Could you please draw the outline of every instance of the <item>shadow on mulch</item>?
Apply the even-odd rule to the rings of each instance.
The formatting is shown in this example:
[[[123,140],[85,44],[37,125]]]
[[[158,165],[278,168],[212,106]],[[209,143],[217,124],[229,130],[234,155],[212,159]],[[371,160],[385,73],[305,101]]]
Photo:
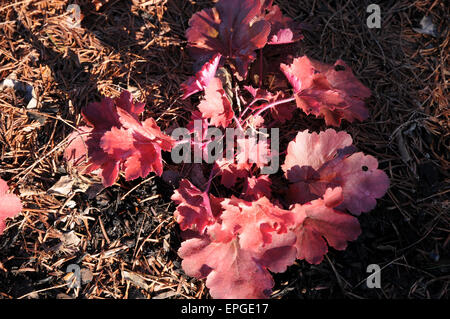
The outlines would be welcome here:
[[[172,217],[174,208],[169,199],[173,189],[157,177],[129,182],[123,180],[94,196],[82,191],[63,197],[48,194],[47,190],[61,177],[70,173],[61,158],[65,137],[81,120],[79,110],[89,102],[99,100],[101,95],[117,96],[122,89],[128,89],[149,106],[144,116],[154,116],[163,128],[184,125],[187,111],[194,108],[190,101],[180,101],[180,85],[192,72],[193,62],[185,51],[186,43],[184,36],[190,16],[200,9],[212,6],[212,1],[163,0],[159,1],[110,1],[96,12],[90,0],[79,1],[83,17],[80,28],[69,28],[65,23],[68,1],[32,1],[15,5],[3,0],[0,6],[0,78],[5,78],[13,73],[17,79],[33,84],[39,95],[38,110],[25,110],[23,98],[10,91],[0,91],[0,176],[18,190],[25,205],[22,215],[9,223],[9,228],[0,239],[0,298],[203,298],[208,297],[204,282],[184,276],[176,252],[180,244],[179,231]],[[274,275],[276,283],[274,297],[312,299],[337,298],[446,298],[450,278],[449,241],[449,121],[447,75],[449,37],[447,23],[448,10],[441,1],[385,1],[381,4],[382,28],[369,30],[366,25],[368,1],[281,1],[276,1],[286,14],[311,26],[304,34],[306,39],[293,50],[328,63],[342,58],[374,93],[368,104],[372,112],[369,121],[342,125],[341,129],[348,131],[361,151],[375,156],[392,181],[390,189],[374,211],[359,217],[363,233],[344,251],[331,250],[321,265],[298,262],[285,273]],[[78,264],[86,274],[80,289],[67,288],[66,266]],[[285,130],[324,129],[323,122],[298,114],[298,120],[288,124]],[[440,36],[436,38],[414,32],[424,14],[432,17]],[[374,263],[381,267],[381,289],[371,289],[366,286],[367,266]]]

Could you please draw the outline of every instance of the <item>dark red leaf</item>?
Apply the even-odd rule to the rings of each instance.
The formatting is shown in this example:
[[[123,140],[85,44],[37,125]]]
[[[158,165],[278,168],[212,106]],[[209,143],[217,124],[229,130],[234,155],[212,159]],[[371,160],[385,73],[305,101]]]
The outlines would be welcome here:
[[[270,32],[268,44],[284,44],[291,43],[299,41],[303,39],[300,29],[301,29],[299,24],[294,22],[291,18],[283,15],[280,9],[277,5],[268,7],[268,12],[265,16],[265,20],[271,23],[271,32]]]
[[[294,89],[297,106],[303,110],[306,114],[312,114],[318,117],[324,117],[327,125],[339,126],[343,118],[352,123],[356,119],[363,122],[369,115],[368,111],[363,100],[371,95],[370,90],[361,83],[353,74],[350,68],[342,60],[338,60],[334,65],[327,65],[311,60],[305,56],[295,59],[291,65],[281,64],[281,69]]]
[[[251,176],[247,178],[244,184],[243,195],[243,199],[250,201],[256,200],[263,197],[271,198],[271,181],[268,175],[262,175],[258,177]]]
[[[216,54],[219,53],[233,63],[240,77],[246,78],[249,64],[255,60],[255,50],[265,46],[270,32],[270,23],[263,20],[261,16],[262,8],[259,0],[219,0],[215,7],[211,9],[205,9],[193,15],[189,22],[189,28],[186,32],[186,36],[188,40],[188,48],[192,56],[202,65]]]
[[[182,179],[180,183],[179,187],[172,196],[172,199],[177,206],[175,213],[175,217],[180,225],[182,231],[189,229],[197,231],[202,234],[207,226],[213,224],[216,220],[216,216],[220,211],[218,199],[201,191],[186,179]]]
[[[137,115],[143,111],[144,103],[133,103],[131,94],[125,90],[117,99],[104,98],[100,103],[90,103],[82,112],[84,118],[90,127],[83,126],[69,136],[69,144],[65,151],[65,159],[77,166],[82,173],[98,173],[102,178],[104,186],[111,186],[117,178],[121,167],[125,172],[126,180],[147,176],[151,171],[161,176],[162,172],[162,165],[161,150],[169,151],[175,142],[168,136],[162,133],[154,120],[150,118],[143,122],[139,121]]]

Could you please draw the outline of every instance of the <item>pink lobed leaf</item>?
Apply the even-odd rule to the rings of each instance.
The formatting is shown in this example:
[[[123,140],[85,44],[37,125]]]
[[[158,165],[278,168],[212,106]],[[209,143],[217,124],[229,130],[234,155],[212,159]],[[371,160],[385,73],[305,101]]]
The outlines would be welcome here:
[[[359,215],[363,212],[367,212],[375,208],[376,204],[376,199],[383,197],[389,187],[389,179],[385,172],[379,169],[377,160],[373,156],[364,154],[360,152],[351,155],[339,161],[334,165],[324,166],[320,171],[321,177],[323,175],[325,180],[329,181],[329,185],[338,185],[342,187],[344,199],[338,209],[346,209],[355,215]],[[335,175],[332,179],[333,173]]]
[[[241,247],[239,237],[221,241],[214,241],[208,236],[191,239],[183,242],[178,252],[179,256],[183,259],[182,266],[187,275],[199,278],[206,278],[206,284],[210,291],[211,297],[219,299],[259,299],[266,298],[270,295],[270,291],[274,285],[273,279],[268,270],[275,272],[282,272],[294,262],[296,250],[293,246],[296,237],[291,234],[281,236],[274,233],[272,243],[254,250],[247,250]]]
[[[304,166],[309,166],[316,170],[318,170],[324,163],[333,159],[337,153],[338,150],[346,147],[352,145],[353,141],[350,135],[343,131],[337,132],[332,129],[328,129],[318,134],[314,132],[310,133],[306,130],[298,133],[295,139],[288,144],[286,157],[282,169],[286,172],[295,166],[303,167]]]
[[[289,188],[288,199],[293,203],[304,203],[323,196],[328,187],[342,187],[343,201],[338,209],[347,209],[353,214],[357,215],[372,210],[376,204],[376,199],[383,197],[389,186],[389,180],[386,174],[378,168],[378,162],[374,157],[360,153],[355,153],[350,135],[344,132],[337,132],[331,128],[319,134],[310,133],[306,130],[298,133],[295,139],[289,143],[286,158],[282,168],[286,176],[292,183]]]
[[[267,245],[272,243],[272,237],[273,233],[281,234],[287,232],[288,227],[294,224],[294,217],[292,213],[276,206],[266,197],[262,197],[255,201],[250,202],[233,197],[230,199],[225,199],[221,202],[223,210],[221,217],[222,230],[227,231],[234,236],[239,235],[240,241],[240,247],[247,250],[256,250],[258,247]]]
[[[324,117],[327,125],[339,126],[343,118],[352,123],[355,119],[361,121],[367,119],[369,113],[363,100],[367,98],[371,95],[370,90],[361,83],[354,75],[349,66],[345,64],[342,60],[338,60],[334,65],[328,65],[320,63],[303,56],[295,59],[291,65],[281,64],[281,69],[293,87],[297,105],[301,109],[307,114],[312,114],[318,117]]]
[[[296,221],[297,225],[294,230],[297,237],[296,244],[298,259],[303,259],[312,264],[318,264],[323,261],[323,257],[328,251],[327,244],[338,250],[344,250],[347,246],[347,242],[354,240],[359,236],[361,232],[358,220],[354,217],[348,214],[333,209],[342,202],[343,198],[342,189],[338,187],[333,189],[328,188],[322,198],[313,201],[304,205],[297,204],[292,208]]]
[[[202,113],[202,117],[210,119],[210,124],[217,127],[221,126],[225,128],[230,124],[233,118],[234,114],[231,104],[227,97],[223,88],[221,80],[218,78],[213,78],[205,89],[205,97],[198,106],[199,111]]]

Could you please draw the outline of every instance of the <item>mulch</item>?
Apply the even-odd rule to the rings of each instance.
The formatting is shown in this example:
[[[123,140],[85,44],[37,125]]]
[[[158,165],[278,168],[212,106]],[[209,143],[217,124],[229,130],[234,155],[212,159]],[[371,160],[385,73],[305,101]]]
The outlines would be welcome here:
[[[153,116],[164,131],[184,124],[194,106],[189,100],[181,100],[180,84],[192,74],[193,62],[186,51],[185,31],[192,13],[213,5],[212,1],[174,0],[92,1],[80,0],[82,20],[78,26],[71,23],[67,7],[72,1],[54,0],[0,0],[0,80],[11,79],[32,86],[37,103],[36,108],[29,108],[30,94],[26,89],[4,88],[0,90],[0,177],[7,181],[24,203],[23,213],[8,223],[8,228],[0,238],[0,298],[209,298],[208,291],[203,281],[190,278],[183,273],[177,251],[181,241],[179,229],[173,217],[174,206],[170,199],[174,187],[155,176],[128,182],[121,178],[110,188],[102,189],[94,177],[77,175],[63,160],[62,155],[69,134],[81,121],[80,109],[87,103],[100,100],[102,95],[116,97],[126,88],[139,100],[147,103],[144,117]],[[300,260],[283,274],[275,274],[274,298],[326,299],[331,298],[447,298],[450,279],[450,228],[449,177],[450,151],[448,66],[449,54],[448,6],[442,1],[380,1],[382,28],[369,29],[366,24],[368,1],[300,1],[276,0],[285,13],[308,26],[297,52],[328,63],[342,58],[373,93],[368,102],[371,118],[363,123],[344,123],[341,129],[348,131],[361,151],[375,156],[390,178],[390,189],[374,210],[360,217],[363,234],[344,251],[330,250],[322,264],[312,266]],[[367,268],[371,263],[381,266],[381,288],[369,289],[366,284]],[[289,124],[293,129],[311,128],[324,129],[323,122],[299,114],[297,119]],[[437,38],[414,31],[424,16],[430,16],[437,28]],[[68,195],[49,191],[60,178],[69,175],[74,182]],[[80,266],[82,278],[80,287],[71,287],[67,267]]]

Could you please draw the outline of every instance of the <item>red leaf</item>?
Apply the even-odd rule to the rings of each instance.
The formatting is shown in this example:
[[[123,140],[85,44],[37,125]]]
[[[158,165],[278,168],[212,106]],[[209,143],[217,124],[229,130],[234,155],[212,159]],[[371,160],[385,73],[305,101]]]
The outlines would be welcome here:
[[[254,86],[244,86],[245,89],[252,95],[254,99],[252,103],[254,103],[258,101],[262,101],[262,100],[271,102],[272,101],[277,98],[278,93],[275,95],[268,91],[263,89],[257,88],[252,87]]]
[[[182,99],[186,99],[193,94],[204,90],[209,84],[211,80],[215,77],[218,66],[221,58],[221,54],[215,54],[208,62],[204,64],[200,71],[197,72],[195,76],[190,77],[187,81],[181,84],[181,87],[184,92]]]
[[[270,32],[270,23],[261,19],[260,15],[262,11],[260,0],[219,0],[215,8],[203,10],[193,15],[189,22],[189,28],[186,32],[186,36],[188,40],[188,48],[192,56],[203,64],[218,52],[226,58],[231,59],[239,75],[244,79],[247,75],[249,64],[255,60],[255,50],[265,46]]]
[[[358,215],[362,212],[370,211],[375,207],[377,198],[383,197],[389,186],[389,180],[386,174],[377,168],[378,164],[374,157],[361,153],[354,153],[351,136],[344,132],[337,132],[331,128],[319,134],[310,133],[306,130],[298,133],[295,139],[289,143],[285,163],[281,166],[291,183],[288,195],[289,200],[294,203],[305,203],[313,199],[323,196],[328,187],[342,187],[344,199],[338,209],[347,209],[353,214]]]
[[[133,103],[133,98],[132,94],[128,91],[123,91],[119,97],[119,98],[115,99],[114,103],[115,102],[117,107],[126,111],[130,114],[136,116],[140,114],[144,111],[145,107],[145,103],[139,103],[141,102]]]
[[[271,31],[269,36],[269,40],[268,44],[284,44],[296,42],[303,39],[303,36],[300,31],[300,26],[296,23],[290,18],[283,15],[279,7],[277,5],[273,6],[270,6],[269,11],[265,16],[266,21],[271,22]]]
[[[275,272],[284,272],[287,266],[294,262],[296,250],[293,246],[296,237],[290,234],[281,236],[274,233],[272,244],[253,250],[247,250],[241,247],[239,238],[234,238],[227,241],[214,241],[208,236],[188,240],[184,242],[178,252],[179,256],[183,259],[182,266],[187,275],[199,278],[206,278],[206,284],[213,298],[224,299],[260,299],[270,297],[270,291],[274,285],[274,281],[268,270]]]
[[[214,165],[215,170],[219,171],[221,178],[221,182],[225,187],[229,188],[233,187],[236,183],[238,178],[243,178],[247,177],[249,173],[249,169],[247,166],[243,167],[240,167],[235,163],[224,158],[216,161]]]
[[[169,151],[172,147],[174,142],[172,138],[162,133],[156,122],[153,118],[147,118],[145,121],[141,122],[138,120],[131,114],[127,112],[120,108],[118,108],[117,111],[121,125],[128,130],[139,143],[136,144],[146,144],[150,141],[154,144],[158,145],[162,150]]]
[[[247,178],[244,185],[243,194],[242,198],[248,201],[256,200],[263,197],[271,198],[271,181],[268,175],[262,175],[258,177],[251,176]]]
[[[77,166],[80,171],[84,173],[96,172],[101,176],[104,186],[111,186],[117,178],[120,170],[123,166],[125,172],[125,178],[129,180],[146,176],[151,172],[162,175],[162,165],[161,150],[169,151],[175,142],[169,137],[162,133],[154,120],[150,118],[143,122],[139,121],[137,115],[143,111],[144,103],[133,103],[131,94],[124,90],[119,98],[113,99],[105,98],[99,103],[92,103],[82,110],[83,117],[90,127],[81,127],[69,136],[69,144],[65,151],[65,159]],[[82,161],[87,157],[87,162]]]
[[[131,150],[133,146],[133,139],[131,133],[127,130],[123,128],[112,127],[111,130],[105,132],[103,136],[100,141],[100,147],[110,156],[116,160],[119,161],[127,159],[133,153]]]
[[[327,65],[311,60],[308,57],[304,56],[295,59],[291,65],[281,64],[281,69],[294,89],[297,106],[303,110],[306,114],[312,114],[318,117],[324,117],[327,125],[339,126],[342,119],[352,122],[356,119],[363,122],[369,115],[368,111],[363,100],[371,95],[370,90],[361,83],[353,74],[350,68],[342,60],[338,60],[334,65]]]
[[[6,226],[6,219],[14,217],[20,213],[22,209],[22,205],[20,199],[16,195],[7,193],[9,188],[7,184],[4,180],[0,178],[0,204],[1,202],[0,209],[0,235],[2,234]]]
[[[252,95],[254,99],[253,98],[252,104],[255,104],[255,102],[262,101],[266,101],[270,103],[274,102],[279,99],[282,98],[283,94],[280,90],[274,94],[266,90],[258,88],[255,88],[251,86],[244,86],[245,89]],[[264,106],[259,106],[259,108],[263,107]]]
[[[296,105],[293,103],[283,103],[285,104],[277,105],[277,106],[270,109],[273,119],[281,123],[284,123],[292,119],[293,113],[296,109]]]
[[[193,111],[191,114],[191,120],[186,126],[191,136],[195,137],[190,139],[191,145],[194,149],[199,149],[202,153],[202,157],[205,161],[209,162],[208,145],[215,139],[211,137],[213,136],[208,136],[208,130],[209,126],[208,119],[202,117],[202,113],[198,111]],[[196,121],[198,121],[196,127]]]
[[[348,241],[355,240],[361,233],[360,226],[356,218],[348,214],[333,209],[342,202],[343,198],[342,189],[338,187],[333,189],[327,189],[322,199],[315,200],[310,203],[303,205],[296,204],[292,209],[295,215],[297,225],[294,231],[297,237],[296,246],[298,259],[303,259],[312,264],[319,264],[328,250],[327,244],[338,250],[345,250]]]
[[[130,180],[147,176],[150,172],[154,172],[158,175],[161,176],[163,170],[162,165],[162,161],[161,150],[168,151],[172,148],[174,141],[172,138],[162,133],[157,125],[155,120],[151,118],[146,119],[144,122],[140,122],[128,113],[118,108],[119,120],[129,135],[132,145],[128,150],[130,154],[128,158],[122,158],[121,161],[125,160],[124,164],[126,180]]]
[[[227,97],[223,88],[221,80],[218,78],[213,78],[208,85],[205,90],[205,99],[202,100],[198,106],[198,108],[202,114],[203,117],[210,119],[210,124],[217,127],[221,126],[225,128],[230,124],[233,118],[234,114],[231,104]]]
[[[255,250],[259,247],[271,244],[272,240],[272,233],[282,234],[287,232],[288,227],[294,224],[293,214],[289,211],[284,210],[272,204],[268,198],[262,197],[256,201],[250,202],[233,197],[230,199],[225,199],[221,202],[223,210],[221,217],[222,225],[222,230],[227,231],[234,236],[239,235],[241,248],[247,250]]]
[[[84,119],[89,125],[99,131],[106,130],[110,129],[113,126],[119,126],[118,118],[114,99],[104,97],[101,102],[97,102],[91,103],[86,106],[82,109],[82,114]]]
[[[216,220],[216,215],[220,213],[218,206],[218,199],[201,191],[186,179],[182,179],[180,183],[179,187],[172,196],[171,198],[177,206],[175,213],[175,216],[180,227],[183,231],[188,229],[195,230],[202,234],[207,226],[213,224]]]
[[[93,129],[92,127],[84,126],[79,127],[69,135],[67,139],[68,141],[68,145],[64,152],[64,156],[65,160],[71,163],[72,165],[77,166],[81,169],[82,164],[87,158],[88,147],[86,141],[89,137],[89,136]]]

